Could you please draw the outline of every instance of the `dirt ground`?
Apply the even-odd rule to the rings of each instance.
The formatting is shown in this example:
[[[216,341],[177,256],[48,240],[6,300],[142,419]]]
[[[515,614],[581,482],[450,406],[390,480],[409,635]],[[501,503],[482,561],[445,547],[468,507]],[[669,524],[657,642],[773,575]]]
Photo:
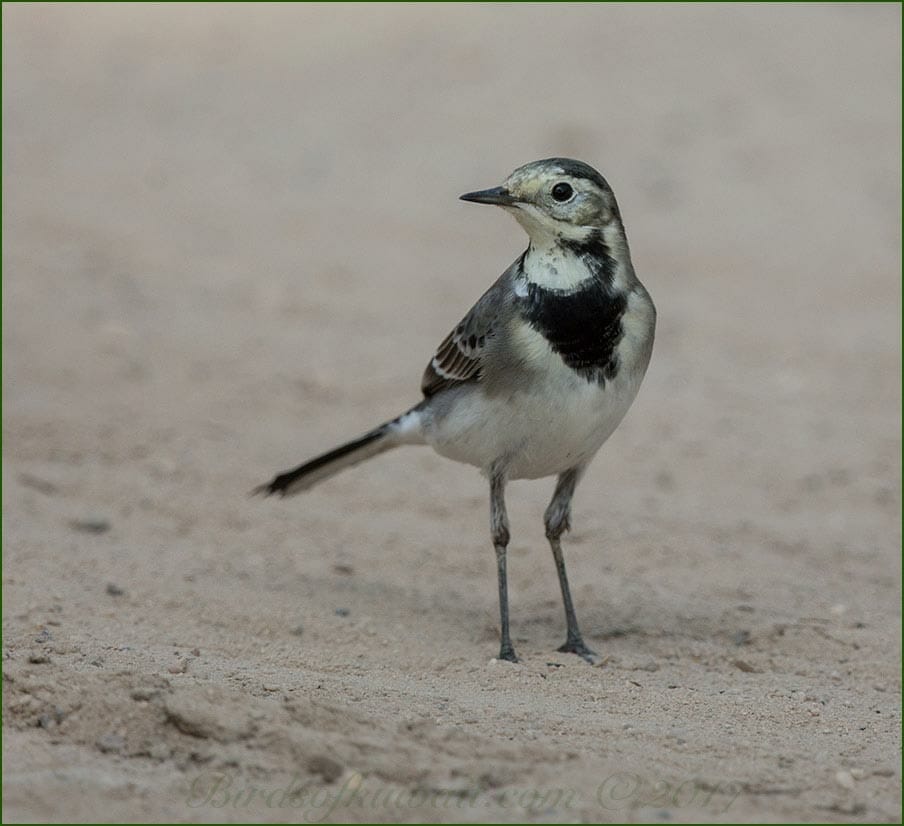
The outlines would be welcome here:
[[[900,6],[229,6],[3,5],[3,817],[4,821],[898,821],[900,816],[901,14]],[[579,487],[566,556],[586,637],[607,659],[599,669],[555,650],[565,637],[560,598],[541,519],[552,481],[511,485],[510,585],[518,665],[497,662],[497,600],[484,479],[421,448],[404,448],[344,474],[299,499],[249,499],[250,487],[416,402],[420,376],[437,343],[526,243],[507,215],[455,200],[464,191],[495,185],[516,165],[553,154],[579,157],[602,169],[620,198],[638,273],[658,304],[660,324],[652,364],[636,404]]]

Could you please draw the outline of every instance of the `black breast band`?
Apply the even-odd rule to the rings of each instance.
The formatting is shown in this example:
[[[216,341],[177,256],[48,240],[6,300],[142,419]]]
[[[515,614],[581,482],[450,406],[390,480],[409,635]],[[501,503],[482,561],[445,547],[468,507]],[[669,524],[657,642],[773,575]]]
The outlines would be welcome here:
[[[589,279],[588,286],[572,294],[545,289],[533,283],[529,284],[523,312],[524,319],[548,340],[551,347],[567,365],[588,381],[604,384],[606,380],[614,377],[618,369],[617,347],[622,335],[622,319],[627,303],[626,295],[615,293],[605,280],[599,276]]]

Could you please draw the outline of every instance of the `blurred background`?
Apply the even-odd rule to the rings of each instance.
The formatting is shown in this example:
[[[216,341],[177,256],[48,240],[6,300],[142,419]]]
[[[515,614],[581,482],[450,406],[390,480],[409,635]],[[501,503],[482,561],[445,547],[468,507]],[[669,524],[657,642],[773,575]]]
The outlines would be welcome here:
[[[435,345],[524,246],[523,233],[506,215],[457,202],[460,192],[497,184],[514,166],[549,155],[575,156],[601,169],[619,196],[638,272],[660,307],[656,354],[634,417],[637,450],[654,454],[670,439],[698,445],[690,466],[667,469],[676,486],[669,499],[679,513],[785,502],[815,462],[834,462],[854,480],[888,483],[899,443],[900,305],[900,13],[893,5],[762,6],[260,5],[22,5],[7,6],[4,48],[4,383],[7,427],[123,428],[126,441],[148,428],[157,453],[160,430],[174,429],[174,461],[205,478],[218,469],[242,488],[248,463],[269,471],[386,417],[417,397],[418,378]],[[228,443],[211,465],[196,439]],[[701,496],[698,483],[714,473],[733,480]]]
[[[833,605],[868,619],[900,615],[901,12],[898,4],[528,4],[524,5],[32,4],[3,6],[3,470],[7,605],[40,606],[51,591],[96,641],[135,621],[152,660],[164,626],[198,627],[233,641],[247,619],[246,667],[260,669],[258,606],[274,627],[291,622],[294,596],[308,582],[308,642],[317,654],[318,622],[333,623],[333,590],[391,628],[438,610],[425,632],[464,658],[492,653],[496,607],[483,483],[474,472],[418,450],[393,452],[291,503],[248,502],[246,491],[281,470],[395,415],[418,398],[419,376],[439,341],[526,244],[522,231],[506,214],[457,201],[461,192],[497,185],[515,166],[551,155],[574,156],[600,169],[617,193],[638,272],[659,307],[659,326],[652,364],[636,404],[579,489],[569,566],[590,637],[628,626],[673,627],[692,615],[703,638],[723,627],[721,601],[745,600],[768,612],[826,616]],[[559,608],[540,519],[551,486],[515,485],[510,496],[515,541],[511,575],[516,618],[545,605],[528,635],[538,651],[559,637]],[[105,618],[92,609],[107,578],[124,585],[137,602]],[[413,640],[382,660],[405,671],[435,655],[427,641]],[[87,519],[109,526],[100,539],[70,527]],[[360,573],[336,583],[335,564]],[[5,636],[33,633],[21,618]],[[899,650],[880,635],[874,652]]]

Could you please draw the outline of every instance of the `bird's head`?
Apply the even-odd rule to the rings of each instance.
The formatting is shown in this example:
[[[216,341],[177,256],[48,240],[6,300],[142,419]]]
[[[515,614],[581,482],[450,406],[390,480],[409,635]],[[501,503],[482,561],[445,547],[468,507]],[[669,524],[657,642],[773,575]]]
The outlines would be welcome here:
[[[582,240],[592,233],[621,226],[620,214],[613,192],[604,178],[592,167],[580,161],[563,158],[551,158],[533,162],[518,168],[508,176],[501,186],[460,196],[462,200],[501,206],[512,214],[534,241],[539,242],[560,238],[572,240]]]

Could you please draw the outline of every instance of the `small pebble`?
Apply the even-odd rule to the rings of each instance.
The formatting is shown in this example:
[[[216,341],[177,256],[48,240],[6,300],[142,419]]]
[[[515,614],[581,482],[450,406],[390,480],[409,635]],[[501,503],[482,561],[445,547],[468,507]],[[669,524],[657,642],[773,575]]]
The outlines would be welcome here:
[[[125,746],[125,741],[123,737],[117,734],[105,734],[98,738],[95,743],[96,747],[102,752],[107,753],[118,753],[122,751]]]
[[[757,669],[746,661],[741,659],[737,659],[733,661],[733,665],[740,670],[746,673],[755,673]]]
[[[838,784],[844,788],[850,790],[854,789],[855,785],[855,780],[851,773],[847,771],[838,771],[835,775],[835,779]]]
[[[168,666],[167,671],[172,674],[178,674],[185,673],[188,668],[188,659],[182,659],[181,660]]]
[[[35,638],[35,643],[43,644],[48,642],[53,639],[51,632],[50,633],[45,627]]]
[[[270,692],[276,692],[280,691],[280,686],[273,684],[268,683],[262,685],[263,690]]]
[[[111,529],[111,524],[108,520],[101,518],[88,518],[84,519],[75,519],[69,521],[69,526],[74,530],[81,532],[99,535],[107,532]]]
[[[149,748],[149,755],[153,760],[162,761],[168,759],[172,753],[170,748],[165,743],[158,743]]]
[[[304,627],[302,623],[298,623],[297,625],[292,628],[290,633],[296,636],[302,636],[304,632]]]
[[[161,693],[157,688],[137,688],[132,691],[130,696],[133,700],[141,702],[142,701],[149,701]]]
[[[862,779],[865,775],[865,770],[858,768],[853,768],[849,770],[850,775],[856,780]]]
[[[740,646],[749,644],[751,640],[751,634],[749,630],[739,630],[733,634],[732,639],[733,643],[737,646]]]
[[[831,614],[835,616],[840,616],[847,612],[847,606],[843,604],[836,604],[829,609]]]
[[[200,648],[196,647],[191,650],[191,652],[192,656],[196,657],[200,657],[201,653]]]
[[[343,617],[348,617],[350,614],[350,610],[344,607],[336,608],[334,612],[336,616]]]
[[[43,653],[31,653],[28,658],[28,662],[32,664],[46,664],[50,663],[50,657]]]
[[[321,776],[326,783],[332,783],[342,775],[343,771],[342,765],[332,758],[325,755],[318,755],[311,758],[308,763],[308,769],[313,773]]]
[[[106,594],[113,596],[121,596],[125,594],[124,589],[114,583],[108,583],[106,586]]]
[[[30,474],[23,473],[18,476],[20,483],[27,487],[31,488],[46,495],[52,495],[58,492],[58,487],[53,483]]]
[[[334,573],[342,575],[351,575],[355,572],[352,566],[348,564],[339,563],[333,565],[332,569]]]

